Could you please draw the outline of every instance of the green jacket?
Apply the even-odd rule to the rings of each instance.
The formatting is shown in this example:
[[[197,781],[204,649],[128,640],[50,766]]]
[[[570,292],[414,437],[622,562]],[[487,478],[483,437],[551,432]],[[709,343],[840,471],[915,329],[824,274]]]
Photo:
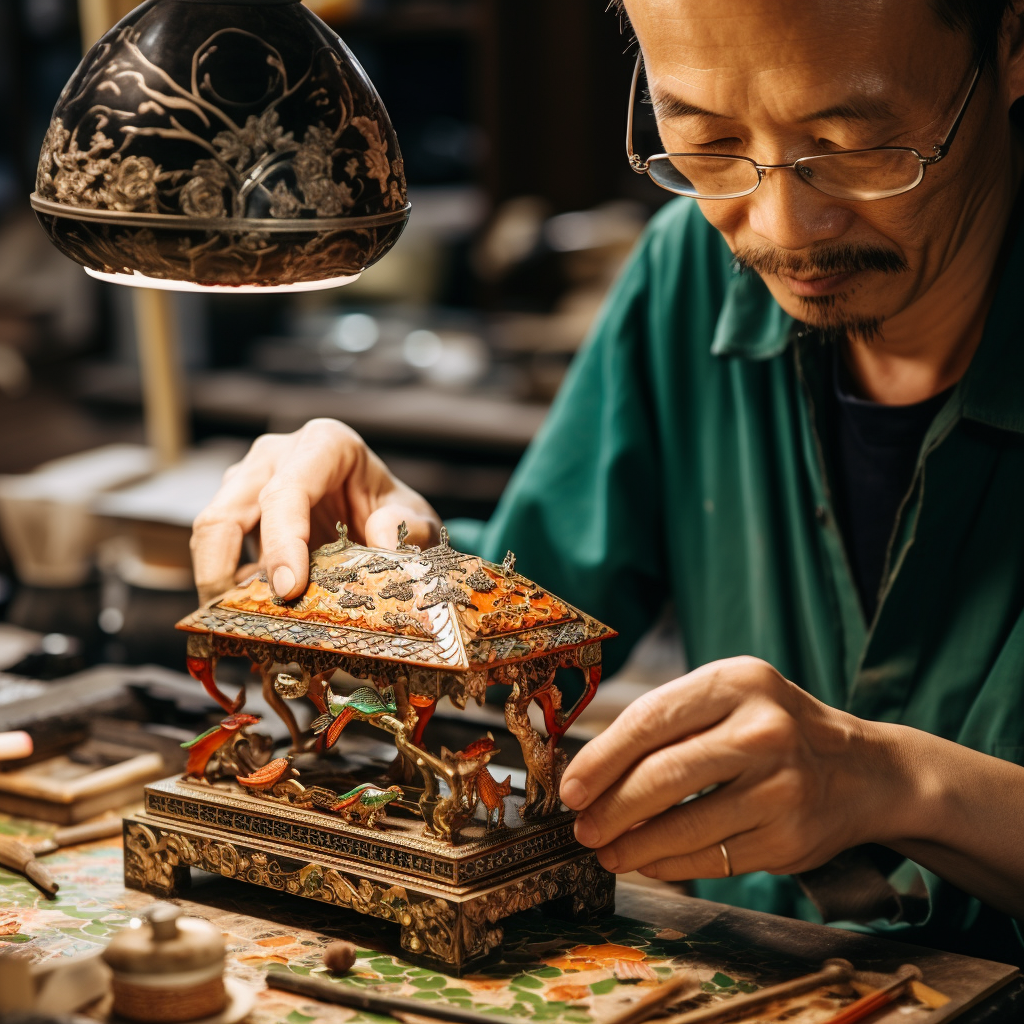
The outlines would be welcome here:
[[[668,599],[674,607],[691,666],[744,653],[762,658],[818,698],[862,718],[903,723],[1018,763],[1024,763],[1024,335],[1024,237],[1010,250],[980,348],[925,438],[910,491],[899,513],[874,621],[865,621],[832,506],[817,406],[828,385],[820,342],[801,336],[756,275],[735,273],[726,243],[690,200],[677,200],[657,214],[629,261],[552,408],[489,523],[450,523],[454,543],[498,562],[510,547],[521,571],[618,630],[621,638],[606,645],[606,673],[618,667]],[[1024,945],[1016,923],[905,861],[892,878],[896,890],[927,892],[929,899],[909,900],[903,919],[870,923],[903,939],[1005,960],[1024,958]],[[792,878],[759,874],[696,883],[700,896],[813,920],[816,912]]]

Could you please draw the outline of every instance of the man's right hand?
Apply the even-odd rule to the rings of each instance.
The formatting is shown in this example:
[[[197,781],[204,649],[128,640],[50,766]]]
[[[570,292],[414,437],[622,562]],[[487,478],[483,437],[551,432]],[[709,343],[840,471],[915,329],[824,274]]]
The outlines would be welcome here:
[[[195,580],[202,603],[230,588],[235,582],[244,536],[257,530],[261,549],[260,561],[277,596],[286,600],[300,595],[308,583],[309,549],[336,538],[335,523],[347,523],[352,540],[376,547],[395,548],[399,523],[405,520],[409,533],[407,542],[425,547],[437,542],[441,520],[425,499],[395,478],[355,431],[336,420],[314,419],[292,434],[266,434],[257,439],[242,461],[227,470],[219,492],[194,522],[191,546]]]

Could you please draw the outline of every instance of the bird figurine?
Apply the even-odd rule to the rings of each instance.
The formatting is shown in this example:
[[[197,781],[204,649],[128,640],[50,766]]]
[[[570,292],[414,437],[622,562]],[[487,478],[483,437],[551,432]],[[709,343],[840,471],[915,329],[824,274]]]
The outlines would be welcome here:
[[[263,766],[245,776],[236,775],[237,782],[249,791],[259,792],[268,791],[281,782],[298,774],[295,770],[291,768],[292,758],[288,756],[274,759]]]
[[[311,689],[308,694],[321,713],[311,724],[310,729],[317,735],[316,750],[322,753],[332,747],[349,721],[355,718],[366,721],[385,714],[396,715],[397,709],[393,690],[390,686],[380,692],[369,686],[361,686],[345,697],[338,697],[327,685],[321,694],[315,694]]]
[[[342,814],[347,820],[371,827],[375,826],[379,818],[384,815],[388,804],[403,796],[403,790],[395,785],[382,789],[370,783],[364,783],[339,796],[338,801],[329,808],[332,812]]]
[[[186,775],[202,778],[213,754],[237,734],[243,727],[259,723],[260,717],[245,713],[235,713],[222,720],[220,724],[212,727],[191,740],[181,744],[182,748],[189,751],[186,767]]]

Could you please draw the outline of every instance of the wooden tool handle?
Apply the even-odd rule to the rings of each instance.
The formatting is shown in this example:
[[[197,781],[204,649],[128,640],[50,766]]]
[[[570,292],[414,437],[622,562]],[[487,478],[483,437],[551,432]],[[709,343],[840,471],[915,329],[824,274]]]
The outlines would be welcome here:
[[[6,836],[0,836],[0,864],[27,876],[33,882],[48,896],[52,898],[58,890],[59,886],[45,867],[35,860],[34,852],[28,846],[16,839]]]
[[[787,998],[804,993],[820,986],[834,984],[848,980],[854,971],[851,963],[841,959],[826,961],[821,971],[765,988],[753,993],[733,997],[725,1001],[702,1007],[663,1019],[659,1024],[709,1024],[713,1021],[720,1021],[742,1016],[746,1013],[778,999]]]
[[[673,1003],[677,1003],[696,994],[700,991],[699,979],[696,974],[688,972],[671,978],[660,984],[623,1012],[609,1019],[605,1024],[638,1024],[649,1019],[658,1010]]]
[[[52,839],[61,847],[94,841],[99,839],[112,837],[121,834],[123,830],[123,820],[118,816],[57,829]]]
[[[373,994],[311,977],[297,975],[282,970],[271,970],[266,975],[267,987],[281,989],[323,1001],[365,1010],[378,1014],[393,1015],[396,1011],[412,1015],[437,1019],[457,1024],[521,1024],[513,1018],[481,1013],[448,1004],[437,1005],[416,999]]]

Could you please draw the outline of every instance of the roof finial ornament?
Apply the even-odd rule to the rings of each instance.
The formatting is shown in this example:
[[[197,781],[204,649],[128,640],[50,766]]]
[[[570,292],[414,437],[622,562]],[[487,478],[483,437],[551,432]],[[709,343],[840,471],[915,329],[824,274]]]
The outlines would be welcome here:
[[[450,548],[449,534],[447,528],[442,525],[440,529],[440,537],[439,546],[443,548]]]
[[[397,537],[398,541],[396,550],[401,551],[410,551],[419,552],[420,548],[414,545],[410,545],[406,543],[409,532],[406,521],[402,520],[397,529]]]
[[[345,550],[353,545],[353,541],[349,538],[347,524],[340,522],[336,522],[336,529],[338,536],[337,540],[326,544],[311,553],[311,564],[318,557],[329,557],[337,554]]]
[[[509,579],[515,570],[516,557],[513,551],[508,550],[502,564],[502,572]]]

